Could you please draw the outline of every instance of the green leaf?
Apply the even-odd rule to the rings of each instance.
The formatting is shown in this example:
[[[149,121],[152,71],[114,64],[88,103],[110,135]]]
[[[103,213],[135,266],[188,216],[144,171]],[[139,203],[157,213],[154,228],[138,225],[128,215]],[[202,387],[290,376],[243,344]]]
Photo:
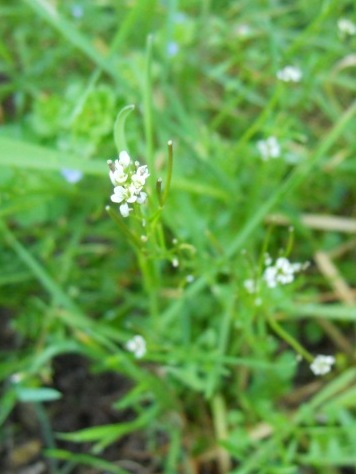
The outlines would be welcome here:
[[[104,161],[94,160],[84,160],[75,156],[69,155],[66,153],[42,146],[13,139],[7,138],[0,136],[0,147],[1,151],[0,158],[0,166],[46,170],[59,170],[63,168],[67,168],[79,170],[86,174],[97,175],[103,175],[107,174],[107,166]]]
[[[46,450],[44,454],[49,457],[60,460],[68,461],[72,463],[89,466],[93,467],[100,470],[100,471],[115,474],[128,474],[128,472],[118,467],[111,463],[93,456],[85,454],[75,454],[64,450],[54,449],[49,449],[51,450]]]
[[[115,143],[118,153],[124,150],[127,150],[127,146],[125,136],[124,128],[126,119],[130,112],[134,111],[135,105],[129,105],[121,109],[117,116],[114,126],[114,139]]]
[[[73,433],[62,433],[58,434],[58,438],[75,442],[97,442],[93,449],[97,453],[101,452],[105,447],[121,438],[127,434],[134,431],[148,427],[151,421],[157,417],[158,407],[154,406],[149,409],[146,409],[141,416],[132,421],[118,424],[104,425],[86,429]]]
[[[44,402],[56,400],[60,399],[62,395],[59,391],[51,388],[27,388],[19,386],[16,389],[17,399],[22,402]]]

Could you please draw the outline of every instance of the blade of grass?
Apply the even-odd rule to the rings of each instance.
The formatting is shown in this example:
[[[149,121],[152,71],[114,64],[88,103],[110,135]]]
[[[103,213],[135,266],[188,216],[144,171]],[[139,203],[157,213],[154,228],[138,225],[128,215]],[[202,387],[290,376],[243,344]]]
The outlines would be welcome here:
[[[0,146],[1,150],[0,159],[0,166],[14,166],[19,168],[23,168],[47,170],[59,170],[63,168],[77,169],[87,174],[96,175],[103,175],[108,174],[106,163],[96,160],[86,160],[80,159],[66,153],[57,151],[56,150],[33,144],[3,137],[0,137]]]
[[[125,83],[120,79],[119,75],[115,73],[115,70],[107,59],[98,52],[87,38],[81,33],[77,29],[71,22],[63,17],[50,3],[45,0],[23,0],[33,11],[41,17],[62,35],[72,46],[80,51],[103,71],[104,71],[122,87],[127,88]]]
[[[338,304],[327,305],[317,304],[297,304],[283,305],[282,309],[292,317],[292,319],[315,318],[330,319],[328,320],[356,321],[356,307],[351,307]]]

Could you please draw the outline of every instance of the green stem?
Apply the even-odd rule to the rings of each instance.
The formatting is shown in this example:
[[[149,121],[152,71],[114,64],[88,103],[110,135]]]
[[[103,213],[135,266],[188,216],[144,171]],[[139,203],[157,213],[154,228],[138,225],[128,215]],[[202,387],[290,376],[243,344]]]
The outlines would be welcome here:
[[[117,212],[113,210],[110,206],[106,206],[106,208],[105,208],[107,212],[113,220],[118,226],[121,232],[127,237],[128,241],[132,244],[135,249],[139,249],[142,247],[142,243],[138,238],[125,224],[122,219],[118,214]]]
[[[146,150],[146,158],[150,172],[155,181],[155,176],[153,146],[153,130],[152,107],[152,90],[151,67],[152,56],[153,36],[149,35],[147,39],[146,59],[145,66],[145,74],[143,94],[144,108],[144,126],[145,130]]]
[[[168,163],[167,176],[167,180],[163,196],[163,206],[167,200],[170,187],[173,169],[173,143],[170,139],[168,142]]]
[[[295,339],[279,325],[275,319],[269,317],[268,322],[271,327],[274,331],[277,334],[288,344],[295,349],[296,352],[309,362],[311,363],[314,359],[310,353]]]
[[[159,203],[159,204],[162,209],[164,202],[163,203],[162,189],[162,180],[160,177],[156,182],[156,190]]]
[[[154,321],[157,321],[158,316],[159,312],[159,308],[157,294],[157,288],[155,274],[155,268],[151,265],[149,259],[148,261],[147,255],[141,252],[137,252],[138,260],[142,273],[144,287],[149,300],[149,311],[150,315]]]

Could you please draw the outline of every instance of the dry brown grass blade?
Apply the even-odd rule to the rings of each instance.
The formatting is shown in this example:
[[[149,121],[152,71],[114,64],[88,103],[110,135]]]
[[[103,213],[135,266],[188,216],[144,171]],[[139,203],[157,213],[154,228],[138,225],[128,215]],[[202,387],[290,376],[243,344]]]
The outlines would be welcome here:
[[[301,214],[300,219],[301,223],[310,228],[318,230],[336,231],[346,233],[356,233],[356,219],[349,218],[330,215],[312,214]],[[290,225],[291,223],[289,218],[281,214],[271,214],[266,217],[266,222],[271,224],[280,225]]]
[[[315,261],[320,271],[325,277],[328,281],[338,297],[342,302],[348,305],[355,305],[356,301],[355,297],[353,292],[340,273],[338,269],[329,256],[325,252],[319,251],[314,254]]]
[[[346,282],[336,266],[331,259],[329,255],[324,252],[320,251],[315,253],[314,259],[320,271],[330,284],[334,291],[337,298],[347,305],[353,305],[356,303],[356,299],[353,291]],[[354,349],[348,340],[336,326],[329,321],[323,320],[318,320],[319,324],[333,341],[335,345],[351,357],[354,357]]]

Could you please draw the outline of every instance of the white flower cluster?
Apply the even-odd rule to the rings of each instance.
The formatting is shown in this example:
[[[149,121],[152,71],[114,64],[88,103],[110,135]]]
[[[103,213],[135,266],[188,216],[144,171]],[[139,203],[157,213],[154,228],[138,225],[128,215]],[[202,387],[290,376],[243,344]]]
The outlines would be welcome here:
[[[118,158],[113,162],[109,159],[107,163],[110,169],[109,175],[112,183],[114,186],[114,193],[111,197],[111,201],[117,203],[122,203],[119,207],[120,212],[123,217],[127,217],[132,209],[129,205],[133,203],[143,204],[147,198],[147,194],[142,189],[149,174],[148,170],[146,165],[140,166],[140,162],[136,161],[133,163],[129,155],[126,151],[121,151]]]
[[[316,375],[324,375],[330,372],[332,366],[335,362],[335,358],[332,356],[323,355],[319,355],[314,358],[314,359],[310,366],[311,371]]]
[[[356,26],[351,20],[344,18],[340,18],[337,23],[338,28],[340,35],[345,36],[352,36],[356,34]]]
[[[146,343],[145,339],[141,336],[139,335],[135,335],[127,342],[125,347],[129,352],[133,353],[136,358],[142,358],[146,353]]]
[[[293,282],[295,273],[300,271],[305,267],[300,263],[291,263],[287,258],[283,257],[279,257],[272,266],[272,261],[268,258],[267,263],[266,261],[267,266],[263,274],[263,279],[269,288],[276,288],[279,284],[284,285]]]
[[[281,70],[277,72],[277,78],[282,81],[285,82],[299,82],[302,78],[302,72],[298,67],[292,66],[286,66]]]
[[[279,143],[276,138],[277,137],[271,136],[265,140],[261,140],[257,142],[257,147],[262,159],[262,160],[267,161],[271,158],[277,158],[279,157],[281,153],[281,149]]]

